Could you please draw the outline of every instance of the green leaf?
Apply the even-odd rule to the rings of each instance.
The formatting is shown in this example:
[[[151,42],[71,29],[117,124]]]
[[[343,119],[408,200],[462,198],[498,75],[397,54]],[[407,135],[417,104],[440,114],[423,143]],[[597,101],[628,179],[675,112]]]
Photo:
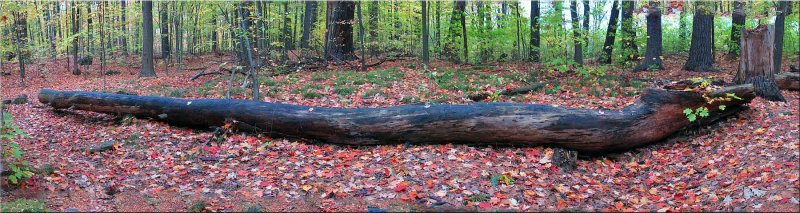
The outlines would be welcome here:
[[[9,181],[11,181],[12,184],[16,184],[18,183],[17,181],[18,179],[14,176],[10,176],[8,177]]]
[[[704,117],[706,117],[710,114],[706,111],[702,111],[704,112],[700,112],[699,115],[699,116]]]
[[[726,105],[719,105],[719,109],[723,111],[726,109]]]
[[[14,158],[21,158],[22,153],[19,148],[15,148],[13,149],[12,150],[12,154]]]
[[[683,109],[683,113],[688,116],[689,114],[690,116],[693,112],[693,110],[688,108],[684,110]]]
[[[691,114],[687,115],[687,117],[690,122],[694,122],[696,119],[696,115],[694,114]]]

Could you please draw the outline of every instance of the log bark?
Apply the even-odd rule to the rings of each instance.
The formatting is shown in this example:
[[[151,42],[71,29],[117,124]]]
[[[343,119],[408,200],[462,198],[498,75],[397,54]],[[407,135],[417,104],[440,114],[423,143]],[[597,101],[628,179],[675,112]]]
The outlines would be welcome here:
[[[518,94],[527,93],[538,89],[544,86],[546,84],[542,82],[537,82],[532,84],[531,84],[521,87],[514,89],[507,89],[500,92],[500,95],[514,95]],[[482,92],[484,93],[480,93],[468,95],[468,98],[474,101],[479,101],[487,99],[487,98],[493,94],[491,94],[487,92]]]
[[[725,97],[728,92],[742,98],[710,103],[698,92],[647,88],[637,102],[620,110],[601,110],[559,107],[549,105],[510,103],[479,103],[468,105],[410,105],[380,108],[363,108],[349,109],[316,107],[237,100],[205,99],[194,100],[75,91],[41,90],[38,96],[40,102],[57,109],[73,109],[115,114],[129,114],[142,118],[150,118],[173,125],[204,128],[231,124],[245,131],[263,132],[275,137],[305,138],[322,142],[355,145],[455,143],[477,145],[557,146],[589,154],[600,154],[612,151],[623,150],[657,142],[686,127],[705,124],[737,112],[754,97],[753,86],[748,84],[724,88],[708,93],[708,97]],[[708,107],[710,115],[691,123],[682,112],[687,108],[695,109],[702,106]],[[728,109],[721,111],[718,105],[726,105]]]
[[[783,90],[787,90],[800,91],[800,73],[794,72],[785,72],[779,74],[775,76],[775,80],[779,89]]]

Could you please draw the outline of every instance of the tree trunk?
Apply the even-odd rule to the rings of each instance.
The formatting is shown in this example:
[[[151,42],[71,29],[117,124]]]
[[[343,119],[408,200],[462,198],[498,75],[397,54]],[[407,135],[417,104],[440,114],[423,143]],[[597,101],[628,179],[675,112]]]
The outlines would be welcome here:
[[[465,13],[466,6],[466,2],[464,1],[457,1],[456,5],[456,9],[459,11],[460,17],[459,15],[461,26],[462,31],[461,33],[463,41],[463,47],[464,61],[466,64],[469,60],[468,53],[468,38],[466,22],[466,11]]]
[[[100,74],[102,78],[103,86],[104,91],[106,88],[106,77],[105,66],[106,52],[105,43],[105,32],[104,28],[105,22],[105,7],[107,2],[100,2],[99,8],[100,10],[99,25],[100,49]]]
[[[52,60],[55,60],[57,52],[56,44],[55,31],[53,24],[52,16],[54,15],[51,11],[49,6],[50,4],[48,1],[45,5],[46,9],[45,8],[46,22],[46,27],[47,37],[49,41],[50,49],[50,55]]]
[[[379,1],[370,1],[368,7],[369,11],[368,16],[369,33],[370,37],[369,42],[369,52],[372,57],[375,57],[377,54],[377,50],[376,52],[378,41],[378,7]]]
[[[622,15],[622,47],[623,51],[626,55],[627,61],[632,61],[638,59],[638,48],[635,42],[636,33],[633,29],[634,26],[633,15],[635,1],[623,1],[622,6],[623,6]]]
[[[25,88],[25,80],[26,76],[25,63],[28,54],[27,45],[27,15],[25,11],[21,12],[17,11],[13,12],[14,18],[14,27],[15,37],[14,44],[20,72],[20,77],[21,85]]]
[[[128,31],[126,17],[126,7],[127,1],[121,1],[121,12],[122,32],[120,40],[121,39],[122,53],[123,57],[128,55],[128,45],[127,41]]]
[[[356,6],[357,8],[357,14],[359,29],[359,40],[361,44],[361,52],[360,63],[361,63],[360,67],[362,72],[366,72],[366,59],[365,52],[366,54],[365,43],[365,32],[364,28],[363,21],[362,7],[361,2],[358,2]]]
[[[73,59],[73,66],[72,75],[80,75],[81,73],[78,64],[79,57],[78,56],[78,42],[79,42],[77,34],[79,33],[79,23],[78,19],[79,15],[79,8],[75,2],[73,2],[71,18],[71,29],[73,38],[71,51]]]
[[[86,46],[87,54],[84,56],[86,57],[91,61],[92,61],[94,56],[93,47],[94,40],[93,39],[93,31],[92,25],[93,21],[92,16],[92,6],[93,2],[90,2],[86,4],[87,8],[86,19],[87,17],[87,26],[86,31],[87,35]]]
[[[177,17],[173,19],[173,28],[175,32],[175,36],[176,62],[177,66],[176,70],[179,72],[183,71],[183,54],[184,50],[183,45],[183,34],[184,2],[180,2],[178,6],[177,12]]]
[[[355,2],[351,1],[329,1],[327,4],[327,31],[325,49],[325,59],[346,60],[354,59],[353,50],[353,27],[355,7]]]
[[[282,41],[284,46],[283,51],[284,49],[284,57],[288,59],[288,51],[292,49],[290,48],[293,46],[290,34],[289,28],[291,21],[289,17],[289,3],[290,2],[287,1],[283,2],[283,17],[284,21],[283,24],[283,28]]]
[[[139,77],[156,77],[156,74],[154,70],[153,57],[153,32],[152,9],[152,1],[142,1],[142,34],[143,32],[142,41],[142,59]]]
[[[687,31],[686,20],[686,16],[688,9],[688,5],[684,5],[682,11],[680,11],[679,20],[679,28],[685,30],[680,30],[678,35],[680,46],[680,51],[685,51],[686,49],[685,41],[687,40]]]
[[[745,25],[746,14],[743,7],[745,3],[741,0],[734,0],[734,10],[732,14],[732,19],[730,47],[728,54],[732,56],[738,56],[740,50],[739,43],[740,45],[741,32]]]
[[[220,42],[218,37],[217,24],[219,15],[215,14],[213,16],[211,25],[212,25],[211,35],[211,39],[212,51],[214,54],[219,55],[219,48]],[[189,48],[190,50],[193,48]]]
[[[257,9],[257,14],[258,24],[256,32],[254,32],[254,36],[257,37],[256,45],[258,49],[257,55],[262,56],[268,56],[270,52],[266,51],[267,41],[265,34],[266,34],[266,22],[269,17],[265,17],[264,11],[266,7],[264,1],[257,1],[256,7]]]
[[[160,8],[160,17],[161,25],[160,23],[161,43],[161,57],[166,60],[170,55],[171,49],[170,51],[169,38],[169,27],[168,29],[169,24],[167,12],[168,8],[167,7],[167,3],[162,3],[162,4]]]
[[[435,30],[436,48],[437,56],[441,57],[441,48],[442,50],[441,41],[441,21],[440,23],[441,18],[440,14],[441,10],[441,2],[443,1],[435,1],[436,3],[435,18]]]
[[[427,1],[423,0],[421,1],[422,13],[422,40],[423,48],[422,52],[423,60],[423,64],[427,67],[429,64],[429,35],[428,12]]]
[[[540,15],[540,10],[539,1],[535,0],[531,1],[530,27],[531,31],[530,46],[530,52],[529,57],[532,62],[540,62],[540,27],[539,23]]]
[[[712,54],[712,39],[713,15],[712,10],[714,5],[707,2],[697,2],[695,6],[695,12],[693,18],[692,34],[688,60],[682,68],[689,71],[697,71],[701,72],[716,71],[719,69],[713,67],[714,62],[714,58]]]
[[[305,9],[303,25],[303,30],[301,38],[301,48],[306,49],[310,48],[309,41],[311,36],[311,32],[314,26],[316,19],[316,14],[318,2],[316,1],[305,1]]]
[[[248,35],[250,32],[249,10],[243,8],[243,4],[250,4],[253,2],[239,2],[238,7],[240,16],[242,19],[240,22],[240,27],[243,33],[239,36],[243,46],[244,55],[246,59],[248,71],[248,76],[250,76],[252,81],[252,97],[254,101],[260,101],[259,88],[259,84],[256,72],[254,70],[254,65],[251,48],[250,40]]]
[[[454,3],[455,7],[452,11],[448,25],[448,38],[445,43],[444,48],[444,54],[451,58],[451,60],[455,61],[459,61],[457,51],[458,38],[463,38],[464,50],[464,63],[468,60],[467,56],[466,43],[466,32],[465,23],[461,20],[465,20],[465,16],[466,2],[457,0]],[[460,27],[463,30],[459,30]]]
[[[740,58],[739,69],[734,81],[739,84],[746,83],[750,83],[754,85],[755,89],[755,94],[770,101],[785,101],[775,81],[775,74],[777,74],[777,70],[775,70],[773,53],[774,45],[774,41],[773,26],[761,25],[754,29],[744,31],[742,35],[742,40],[741,47],[742,53]]]
[[[612,56],[614,43],[617,31],[618,21],[618,17],[620,12],[618,6],[618,0],[613,0],[610,17],[603,46],[603,50],[604,52],[601,59],[601,63],[610,64],[612,61]]]
[[[663,70],[664,68],[662,60],[662,36],[661,13],[660,4],[651,0],[647,15],[646,14],[647,26],[647,40],[645,57],[642,63],[635,68],[634,71],[655,70]]]
[[[588,0],[584,0],[583,3],[583,26],[582,30],[583,34],[583,42],[587,53],[591,52],[589,48],[590,44],[589,40],[590,28],[590,1]]]
[[[782,60],[783,46],[784,41],[785,21],[786,16],[791,12],[791,8],[788,1],[780,1],[778,4],[777,13],[775,21],[774,48],[774,69],[775,73],[780,72]],[[796,47],[799,44],[795,44]]]
[[[41,90],[38,97],[40,102],[58,109],[66,108],[114,114],[130,114],[142,118],[150,118],[174,125],[195,127],[203,129],[213,126],[233,125],[242,131],[265,132],[274,137],[302,137],[322,142],[355,145],[457,143],[463,144],[518,145],[530,146],[551,145],[575,150],[589,154],[601,154],[609,151],[624,150],[657,142],[686,127],[706,124],[718,119],[735,113],[754,97],[752,84],[724,88],[705,95],[711,97],[725,97],[729,92],[741,98],[719,101],[709,104],[701,94],[689,91],[677,91],[654,89],[646,89],[637,102],[620,110],[604,110],[557,107],[549,105],[509,103],[480,103],[469,105],[411,105],[380,108],[366,108],[348,109],[315,107],[236,100],[205,99],[195,100],[89,92]],[[709,116],[699,118],[695,125],[682,113],[683,109],[705,107],[709,109]],[[723,104],[728,107],[723,111],[718,108]]]
[[[573,37],[574,44],[573,45],[574,54],[573,55],[574,62],[579,65],[583,65],[583,51],[582,49],[583,45],[581,41],[583,39],[581,35],[581,27],[579,24],[579,19],[577,13],[577,0],[570,0],[570,12],[571,18]]]

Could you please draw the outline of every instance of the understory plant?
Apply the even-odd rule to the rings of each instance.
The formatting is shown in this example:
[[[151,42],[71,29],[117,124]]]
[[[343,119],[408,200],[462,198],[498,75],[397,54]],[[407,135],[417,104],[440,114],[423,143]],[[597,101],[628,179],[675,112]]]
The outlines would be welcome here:
[[[18,138],[28,137],[20,128],[13,124],[11,115],[7,113],[2,113],[2,121],[0,127],[0,144],[2,148],[2,166],[7,168],[10,172],[3,172],[3,175],[7,175],[8,181],[12,184],[17,185],[32,177],[34,175],[28,162],[22,157],[23,153],[19,145],[14,140]]]

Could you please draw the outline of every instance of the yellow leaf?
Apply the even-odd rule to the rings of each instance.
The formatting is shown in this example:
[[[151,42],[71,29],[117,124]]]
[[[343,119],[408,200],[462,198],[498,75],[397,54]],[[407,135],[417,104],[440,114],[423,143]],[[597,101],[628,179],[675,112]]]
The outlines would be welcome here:
[[[302,188],[304,191],[309,191],[312,187],[313,186],[307,185],[303,185]]]

